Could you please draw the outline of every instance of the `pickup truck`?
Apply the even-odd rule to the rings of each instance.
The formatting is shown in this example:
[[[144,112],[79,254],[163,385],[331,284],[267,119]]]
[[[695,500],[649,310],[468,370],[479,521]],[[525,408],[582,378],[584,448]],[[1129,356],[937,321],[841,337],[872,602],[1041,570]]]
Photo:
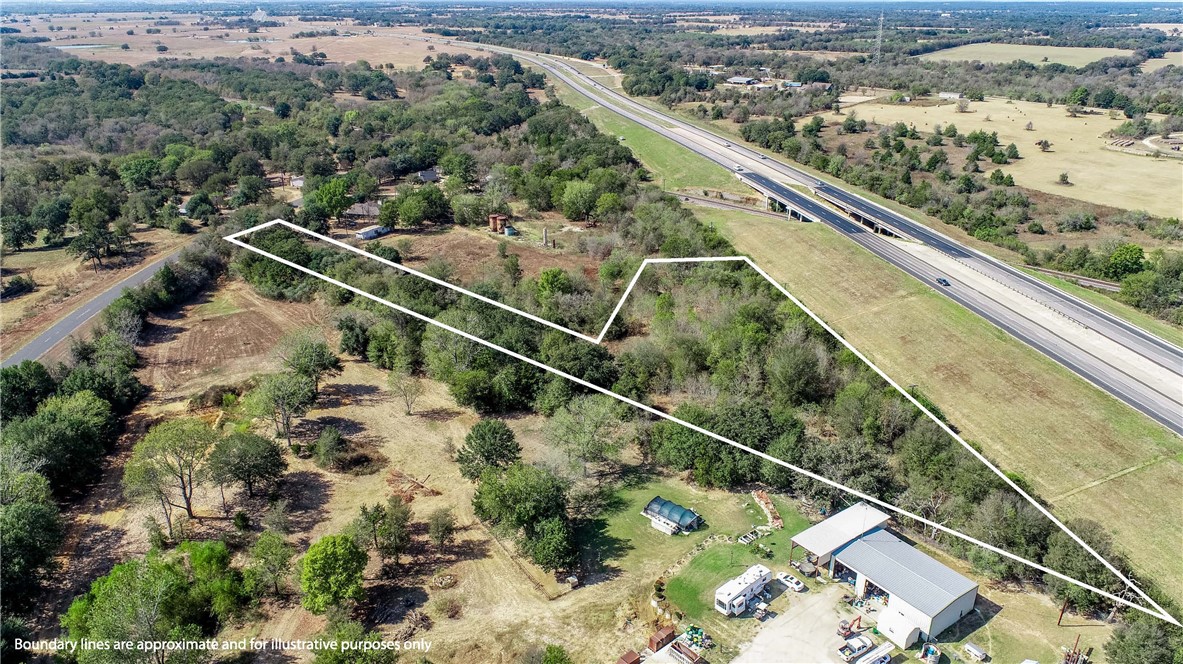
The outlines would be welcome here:
[[[864,635],[858,635],[847,640],[842,647],[839,648],[838,653],[843,662],[851,662],[871,649],[874,645],[870,638]]]

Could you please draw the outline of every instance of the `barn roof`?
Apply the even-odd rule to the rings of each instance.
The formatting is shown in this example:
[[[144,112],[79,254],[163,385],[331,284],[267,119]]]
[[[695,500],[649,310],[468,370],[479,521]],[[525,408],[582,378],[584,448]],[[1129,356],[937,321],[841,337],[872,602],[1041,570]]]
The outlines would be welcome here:
[[[977,588],[977,584],[915,548],[886,530],[876,529],[851,542],[835,552],[835,559],[845,566],[862,574],[875,585],[930,617],[934,617],[960,597]]]

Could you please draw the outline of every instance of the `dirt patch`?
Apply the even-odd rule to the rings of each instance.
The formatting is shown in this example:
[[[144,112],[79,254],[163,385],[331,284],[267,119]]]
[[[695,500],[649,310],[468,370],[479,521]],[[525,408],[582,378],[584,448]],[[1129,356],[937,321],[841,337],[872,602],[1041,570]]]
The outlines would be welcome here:
[[[297,303],[267,300],[243,282],[231,281],[196,301],[177,310],[149,317],[144,336],[145,344],[140,350],[141,361],[140,380],[153,389],[148,403],[157,408],[183,407],[188,398],[213,384],[232,384],[255,374],[278,370],[278,361],[271,355],[276,343],[285,334],[301,327],[320,326],[328,332],[329,320],[325,306],[318,303]]]

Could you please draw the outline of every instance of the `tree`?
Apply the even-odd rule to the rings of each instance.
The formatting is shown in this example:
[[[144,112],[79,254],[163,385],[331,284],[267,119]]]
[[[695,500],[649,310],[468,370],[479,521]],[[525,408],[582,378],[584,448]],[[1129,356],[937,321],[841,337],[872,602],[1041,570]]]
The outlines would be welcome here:
[[[277,480],[288,467],[280,446],[273,441],[253,433],[245,432],[236,432],[216,443],[208,459],[208,468],[212,479],[220,485],[233,482],[241,483],[246,490],[249,497],[253,497],[256,486]]]
[[[487,468],[506,468],[518,461],[521,455],[521,448],[517,441],[514,433],[503,421],[495,419],[482,419],[466,434],[464,446],[457,452],[457,460],[463,477],[470,480],[477,480]]]
[[[20,364],[0,369],[0,392],[3,396],[3,407],[0,411],[0,422],[7,423],[19,418],[30,416],[36,411],[38,405],[53,395],[58,387],[46,368],[39,362],[32,360],[24,360]]]
[[[313,197],[318,204],[322,206],[330,217],[337,218],[352,204],[353,200],[349,193],[349,183],[344,177],[336,177],[328,180],[313,192]]]
[[[1166,662],[1179,661],[1178,652],[1173,650],[1167,629],[1158,621],[1139,619],[1132,623],[1118,626],[1110,640],[1103,646],[1106,656],[1111,664],[1142,664],[1146,662]]]
[[[319,392],[319,381],[326,375],[332,376],[339,375],[342,370],[342,364],[339,357],[333,352],[326,342],[309,331],[300,331],[284,338],[279,345],[279,355],[285,367],[294,373],[312,381],[314,394]]]
[[[528,537],[533,534],[533,529],[549,517],[565,518],[567,506],[567,483],[548,470],[534,466],[517,463],[504,470],[494,467],[487,468],[481,476],[479,486],[473,501],[478,518],[497,524],[503,523],[514,530],[523,529]]]
[[[1,461],[0,478],[5,484],[3,493],[0,497],[0,548],[5,553],[0,559],[0,587],[3,591],[5,607],[9,612],[27,609],[39,593],[41,576],[54,568],[53,557],[63,540],[64,528],[58,507],[51,498],[47,481],[33,470],[13,464],[19,454],[15,450],[3,449]]]
[[[570,527],[562,517],[550,517],[541,521],[533,528],[533,532],[522,541],[522,546],[537,565],[547,572],[569,568],[575,561],[575,554]]]
[[[333,426],[327,426],[320,433],[313,447],[313,453],[318,464],[323,468],[328,468],[336,465],[345,451],[346,443],[344,438],[338,429]]]
[[[1085,550],[1063,530],[1055,529],[1047,539],[1047,552],[1042,561],[1045,566],[1072,578],[1115,594],[1120,593],[1125,586],[1102,562]],[[1127,568],[1123,557],[1113,548],[1111,538],[1099,523],[1085,519],[1074,519],[1064,524],[1103,558],[1115,566],[1119,571]],[[1055,598],[1064,600],[1081,612],[1093,611],[1108,601],[1093,592],[1048,575],[1044,579]]]
[[[592,183],[580,180],[572,180],[567,183],[561,197],[560,206],[565,217],[572,220],[586,220],[592,212],[595,206],[597,198],[596,187]]]
[[[343,649],[339,647],[322,646],[314,650],[314,664],[394,664],[398,659],[397,651],[381,647],[385,637],[378,631],[367,632],[361,623],[351,620],[342,620],[332,622],[318,641],[326,643],[333,642],[340,644],[346,643],[353,644],[352,649]]]
[[[410,534],[408,528],[411,514],[409,506],[398,496],[392,496],[385,505],[376,505],[370,507],[363,504],[358,517],[353,522],[352,531],[360,546],[374,549],[384,561],[389,560],[397,564],[400,555],[410,542]]]
[[[10,423],[2,429],[5,448],[19,450],[26,458],[41,461],[40,471],[55,490],[60,492],[92,476],[106,447],[113,439],[114,416],[110,404],[86,389],[73,394],[52,397],[41,403],[34,415]]]
[[[565,451],[569,458],[584,463],[601,463],[615,460],[627,441],[628,431],[616,412],[616,401],[602,395],[579,396],[557,411],[547,424],[548,437],[555,445]]]
[[[433,543],[441,550],[453,539],[456,529],[456,517],[451,508],[439,508],[431,513],[428,518],[428,534]]]
[[[274,594],[280,594],[281,584],[291,571],[291,561],[295,553],[294,548],[287,543],[281,534],[269,530],[262,533],[250,550],[245,572],[245,582],[247,590],[260,595],[270,586]]]
[[[129,469],[124,478],[126,488],[130,484],[133,494],[154,494],[160,496],[174,507],[183,508],[190,518],[195,517],[192,501],[195,490],[203,481],[204,469],[207,456],[217,440],[217,434],[198,418],[180,418],[161,423],[153,427],[143,439],[133,447],[132,455],[127,465]],[[172,498],[173,490],[180,494],[180,504],[175,503]],[[152,481],[155,486],[140,484]]]
[[[30,218],[20,214],[10,214],[0,217],[0,232],[2,236],[5,248],[14,251],[18,251],[31,244],[35,241],[38,228]]]
[[[1059,184],[1064,185],[1070,185],[1072,184],[1069,179],[1069,175],[1067,172],[1063,172],[1059,175],[1058,180]]]
[[[1039,148],[1041,152],[1048,152],[1053,144],[1049,141],[1045,139],[1042,139],[1036,142],[1036,144]]]
[[[1131,243],[1126,243],[1117,247],[1110,255],[1105,267],[1106,276],[1119,281],[1128,275],[1143,271],[1144,264],[1144,252],[1141,246]]]
[[[272,417],[277,436],[284,435],[290,448],[292,446],[291,429],[294,418],[302,417],[315,402],[316,394],[313,381],[307,377],[292,373],[282,373],[268,376],[257,389],[259,403]]]
[[[158,171],[159,163],[156,159],[148,157],[126,160],[118,169],[120,179],[127,191],[132,192],[150,188]]]
[[[537,289],[539,299],[545,301],[561,294],[568,294],[574,291],[574,285],[569,276],[563,269],[557,268],[548,268],[542,271],[539,276]]]
[[[301,603],[310,612],[319,615],[347,600],[358,601],[364,598],[363,575],[368,559],[367,553],[357,545],[352,537],[345,535],[330,535],[322,538],[313,544],[303,558],[300,577],[303,596]]]
[[[397,368],[388,375],[388,385],[391,391],[401,399],[405,407],[405,415],[411,415],[415,403],[424,391],[424,383],[409,371],[401,368]]]

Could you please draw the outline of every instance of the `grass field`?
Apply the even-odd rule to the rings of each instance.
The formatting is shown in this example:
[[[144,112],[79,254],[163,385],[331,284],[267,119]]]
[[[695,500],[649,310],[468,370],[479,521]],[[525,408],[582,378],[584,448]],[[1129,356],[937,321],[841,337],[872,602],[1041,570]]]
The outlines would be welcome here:
[[[966,310],[820,225],[781,222],[742,213],[700,208],[695,211],[704,222],[714,222],[724,234],[900,384],[916,384],[935,400],[968,440],[976,441],[1001,468],[1022,474],[1044,499],[1071,493],[1073,500],[1053,505],[1061,518],[1102,516],[1093,506],[1099,502],[1114,513],[1152,513],[1177,495],[1169,483],[1147,484],[1139,490],[1112,495],[1107,482],[1093,483],[1158,458],[1183,453],[1183,445],[1177,437]],[[1183,564],[1164,552],[1183,538],[1183,521],[1162,519],[1156,523],[1125,523],[1115,536],[1138,570],[1148,572],[1175,597],[1183,597]]]
[[[1178,67],[1183,67],[1183,51],[1175,51],[1171,52],[1167,52],[1163,58],[1151,59],[1148,60],[1140,67],[1144,73],[1150,73],[1171,65]]]
[[[1051,62],[1077,67],[1083,66],[1107,57],[1132,55],[1133,51],[1113,48],[1068,47],[1052,46],[991,43],[978,43],[940,50],[919,56],[921,59],[938,60],[977,61],[999,63],[1007,63],[1017,60],[1022,60],[1036,64]]]
[[[1162,217],[1179,217],[1183,212],[1182,193],[1183,161],[1130,154],[1105,149],[1103,134],[1120,126],[1125,120],[1124,115],[1112,120],[1106,112],[1069,118],[1063,107],[991,97],[982,102],[970,102],[968,113],[958,113],[955,104],[923,106],[869,102],[850,108],[858,117],[881,124],[900,122],[915,126],[920,132],[931,132],[934,123],[946,127],[952,123],[964,135],[976,130],[997,132],[1001,144],[1015,143],[1023,158],[1000,168],[1013,176],[1017,184],[1039,191],[1129,210],[1141,209]],[[1034,143],[1042,138],[1052,142],[1051,152],[1040,152]],[[1073,187],[1058,184],[1058,175],[1068,172]],[[1033,123],[1033,132],[1024,129],[1028,122]]]

